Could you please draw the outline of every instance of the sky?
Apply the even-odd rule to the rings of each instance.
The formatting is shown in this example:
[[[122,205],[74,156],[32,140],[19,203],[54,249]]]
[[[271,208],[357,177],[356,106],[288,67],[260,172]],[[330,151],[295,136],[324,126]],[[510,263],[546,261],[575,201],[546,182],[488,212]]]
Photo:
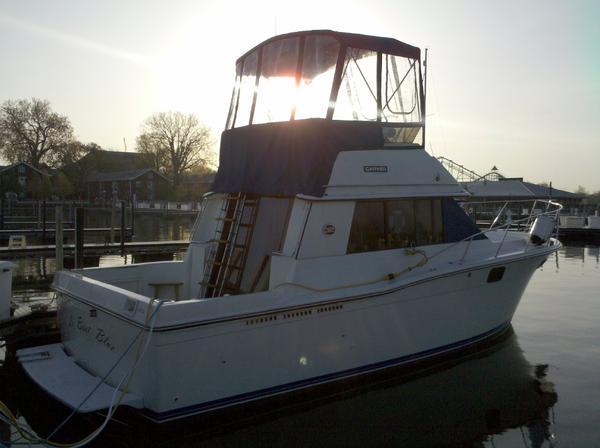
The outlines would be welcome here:
[[[250,2],[187,0],[102,0],[0,0],[0,101],[34,97],[50,100],[54,110],[69,117],[79,141],[96,143],[106,148],[135,150],[135,140],[145,119],[157,111],[175,110],[193,114],[213,129],[216,142],[224,127],[233,82],[235,59],[258,43],[276,34],[309,29],[328,29],[392,37],[429,51],[426,150],[436,156],[443,155],[484,175],[495,165],[505,176],[522,177],[533,182],[552,182],[556,188],[575,190],[581,185],[591,192],[600,189],[600,1],[596,0],[458,0],[374,0],[314,1],[257,0]]]

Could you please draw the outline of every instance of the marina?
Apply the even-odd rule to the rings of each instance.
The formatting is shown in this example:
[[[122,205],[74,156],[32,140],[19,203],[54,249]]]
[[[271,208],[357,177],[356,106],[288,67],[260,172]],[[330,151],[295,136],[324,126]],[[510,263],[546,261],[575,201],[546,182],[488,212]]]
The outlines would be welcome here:
[[[278,82],[272,81],[251,101],[249,119],[238,100],[248,94],[236,83],[227,128],[221,142],[221,163],[210,192],[205,196],[183,260],[57,271],[53,280],[61,342],[23,347],[14,354],[22,369],[37,386],[75,414],[106,413],[102,429],[121,407],[158,424],[214,412],[238,412],[246,406],[262,407],[284,395],[294,396],[372,377],[393,368],[414,367],[463,352],[506,334],[518,304],[534,271],[562,246],[555,236],[562,205],[541,200],[544,209],[533,213],[514,230],[512,222],[496,226],[504,207],[487,230],[481,232],[454,199],[469,195],[438,162],[424,151],[425,109],[420,49],[392,39],[327,31],[312,31],[279,36],[266,41],[238,59],[237,76],[277,78],[295,69],[297,79],[330,78],[331,96],[328,107],[302,121],[274,122],[269,112],[266,124],[253,125],[255,108]],[[377,66],[376,122],[343,119],[350,91],[337,93],[342,82],[356,82],[362,69]],[[383,79],[395,81],[393,92],[382,101]],[[321,53],[329,58],[313,66],[309,62]],[[91,443],[100,433],[95,430],[80,442]],[[302,154],[291,171],[292,153],[301,150]],[[82,223],[83,211],[78,208],[76,222]],[[251,163],[240,167],[242,153]],[[46,441],[62,428],[59,424]],[[7,410],[13,425],[20,426]]]
[[[32,8],[18,2],[0,6],[5,64],[0,73],[0,292],[0,447],[68,448],[91,447],[314,447],[584,448],[599,445],[600,335],[600,222],[598,68],[588,56],[600,50],[594,31],[600,10],[581,3],[550,2],[541,7],[512,0],[500,4],[351,2],[221,4],[182,0],[175,3],[110,2],[103,6],[58,0]]]

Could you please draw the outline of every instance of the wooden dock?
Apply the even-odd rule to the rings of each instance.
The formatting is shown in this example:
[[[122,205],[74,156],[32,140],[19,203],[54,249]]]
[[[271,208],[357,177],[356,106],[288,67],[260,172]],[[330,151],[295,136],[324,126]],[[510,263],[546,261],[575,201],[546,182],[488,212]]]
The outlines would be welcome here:
[[[560,227],[558,232],[558,236],[559,240],[585,242],[598,244],[600,241],[600,229],[592,228],[564,228]]]
[[[176,252],[186,249],[189,244],[189,240],[169,240],[165,241],[135,242],[124,242],[124,251],[129,254],[133,253],[137,254],[144,253],[149,254],[153,253]],[[31,246],[9,248],[7,247],[0,247],[0,258],[7,259],[30,255],[43,255],[54,254],[56,250],[56,245],[29,245]],[[94,256],[119,253],[121,250],[121,242],[116,243],[88,243],[84,244],[84,251],[86,256]],[[75,249],[75,244],[65,244],[63,246],[65,253],[74,253]]]
[[[0,236],[21,235],[36,235],[46,233],[47,235],[54,234],[55,229],[50,227],[45,229],[34,228],[26,229],[6,229],[0,230]],[[84,231],[86,233],[108,233],[111,231],[110,227],[98,227],[96,228],[85,228]],[[64,228],[62,233],[71,233],[76,230],[73,228]],[[114,228],[115,235],[119,235],[121,229],[117,227]],[[126,234],[131,234],[132,230],[130,227],[125,229]]]

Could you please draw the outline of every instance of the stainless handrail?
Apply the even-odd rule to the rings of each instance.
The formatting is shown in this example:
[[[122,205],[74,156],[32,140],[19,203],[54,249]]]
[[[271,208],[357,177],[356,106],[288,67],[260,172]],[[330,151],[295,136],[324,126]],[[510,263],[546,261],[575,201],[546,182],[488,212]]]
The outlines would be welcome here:
[[[456,247],[463,242],[468,242],[465,250],[459,261],[461,264],[466,257],[471,244],[472,240],[481,235],[484,235],[490,232],[505,229],[504,234],[494,257],[497,258],[503,246],[511,226],[527,221],[524,232],[530,231],[531,213],[533,213],[533,207],[529,217],[510,222],[498,227],[491,227],[460,240],[428,257],[428,261]],[[534,200],[534,207],[539,202],[547,203],[547,211],[537,214],[536,217],[541,216],[548,216],[553,218],[554,222],[554,234],[558,233],[558,224],[560,212],[563,208],[562,204],[549,200]],[[506,201],[505,205],[509,203],[532,202],[528,201],[516,200],[518,201]],[[547,240],[546,246],[550,246],[550,239]],[[554,210],[548,210],[550,206],[554,206]],[[505,208],[503,207],[498,214],[499,216]],[[494,202],[481,202],[489,204]],[[496,201],[500,203],[505,201]],[[498,218],[497,215],[494,224]],[[474,204],[470,202],[468,204]]]

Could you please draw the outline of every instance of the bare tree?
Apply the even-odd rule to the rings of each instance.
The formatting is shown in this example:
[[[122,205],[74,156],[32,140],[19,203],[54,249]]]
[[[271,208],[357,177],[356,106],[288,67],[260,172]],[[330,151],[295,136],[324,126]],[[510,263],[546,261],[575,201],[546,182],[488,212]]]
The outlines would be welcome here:
[[[0,154],[11,163],[24,161],[38,168],[45,164],[51,166],[58,166],[64,161],[66,153],[73,151],[73,130],[67,117],[52,111],[48,101],[35,98],[30,100],[24,99],[16,101],[5,101],[0,108]]]
[[[182,174],[196,166],[206,164],[210,158],[210,149],[212,145],[212,139],[210,129],[199,122],[193,114],[184,114],[180,112],[160,112],[149,117],[143,125],[142,132],[137,139],[138,152],[150,155],[158,169],[173,176],[173,181],[175,188],[179,185]]]

